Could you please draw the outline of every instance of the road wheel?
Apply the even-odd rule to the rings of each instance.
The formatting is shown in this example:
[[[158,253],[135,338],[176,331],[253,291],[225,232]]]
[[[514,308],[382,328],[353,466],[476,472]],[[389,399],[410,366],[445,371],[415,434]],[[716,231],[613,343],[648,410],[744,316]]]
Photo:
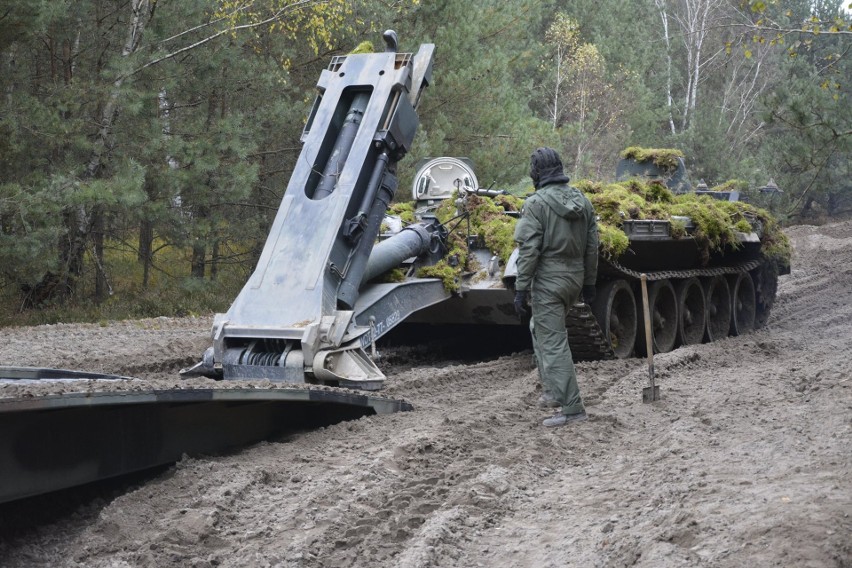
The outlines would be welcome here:
[[[727,280],[724,276],[714,276],[702,280],[705,293],[706,315],[706,327],[705,340],[709,342],[718,340],[727,336],[729,332],[731,317],[731,303],[729,286]]]
[[[755,328],[756,306],[756,296],[754,283],[749,273],[744,272],[729,277],[729,284],[731,291],[731,299],[732,303],[731,312],[730,335],[742,335],[750,332]]]
[[[704,291],[698,278],[690,278],[678,282],[675,287],[679,314],[678,325],[678,345],[688,345],[701,343],[704,337],[706,321],[706,312]]]
[[[592,310],[605,336],[609,338],[615,357],[621,359],[630,357],[633,353],[637,329],[637,322],[638,316],[634,294],[629,284],[624,280],[619,279],[611,281],[603,285],[597,293],[596,298],[592,305]]]
[[[675,345],[678,329],[678,306],[674,288],[669,280],[661,280],[648,283],[648,297],[651,320],[653,347],[656,353],[663,353],[671,351]],[[638,323],[637,351],[642,354],[647,353],[644,326],[644,312],[640,309],[641,316]]]

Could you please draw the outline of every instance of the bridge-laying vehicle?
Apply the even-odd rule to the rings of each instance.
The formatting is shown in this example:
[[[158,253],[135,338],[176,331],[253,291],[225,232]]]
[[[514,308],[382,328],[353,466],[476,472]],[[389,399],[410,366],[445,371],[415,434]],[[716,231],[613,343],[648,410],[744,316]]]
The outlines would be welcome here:
[[[376,101],[361,92],[368,81],[346,69],[345,62],[323,75],[315,109],[305,129],[304,148],[256,269],[227,313],[215,315],[212,343],[200,363],[184,372],[220,379],[265,378],[293,383],[312,382],[370,390],[380,388],[385,378],[375,361],[376,341],[399,327],[419,325],[428,337],[440,337],[447,326],[467,326],[471,338],[487,327],[500,329],[496,342],[528,335],[527,326],[514,314],[512,289],[516,274],[515,253],[505,246],[522,201],[497,190],[481,188],[471,163],[463,158],[438,157],[421,163],[413,182],[412,201],[405,207],[390,206],[398,183],[391,167],[410,145],[417,122],[407,103],[388,118],[384,95]],[[596,300],[590,306],[579,302],[569,312],[566,324],[575,359],[625,358],[644,350],[644,339],[637,338],[642,316],[637,283],[643,273],[648,279],[654,351],[745,333],[765,324],[774,299],[778,275],[788,267],[784,236],[766,212],[738,202],[733,191],[692,190],[679,151],[644,151],[630,148],[616,170],[625,181],[615,189],[628,197],[613,210],[612,198],[600,184],[581,183],[600,213],[602,236],[617,234],[625,246],[601,248]]]
[[[0,368],[0,383],[15,383],[20,395],[0,395],[0,503],[178,460],[185,453],[210,452],[274,435],[289,424],[323,423],[361,415],[410,409],[410,404],[363,392],[381,389],[385,377],[376,363],[378,341],[405,326],[418,326],[440,336],[446,326],[466,326],[474,336],[488,326],[508,338],[528,337],[527,325],[515,316],[512,289],[517,269],[510,236],[522,200],[481,186],[469,161],[457,158],[434,158],[419,165],[405,215],[392,203],[399,187],[395,165],[410,151],[419,122],[417,109],[422,93],[431,81],[434,45],[422,45],[416,54],[398,52],[396,34],[385,32],[385,52],[334,57],[319,78],[316,98],[302,134],[303,146],[255,270],[227,312],[214,317],[210,346],[198,364],[181,372],[185,377],[206,376],[222,381],[187,382],[188,387],[157,389],[120,376],[42,369]],[[602,242],[622,239],[621,248],[602,247],[596,299],[591,306],[579,303],[569,311],[566,325],[575,359],[629,357],[642,344],[635,339],[641,318],[636,283],[642,273],[649,279],[655,351],[742,333],[766,323],[783,263],[767,251],[769,220],[747,209],[733,211],[742,217],[725,240],[711,239],[699,218],[671,208],[661,219],[652,215],[673,192],[658,189],[673,179],[669,171],[641,171],[617,191],[657,196],[654,207],[612,205],[606,191],[593,184],[582,187],[600,209]],[[25,393],[26,385],[62,380],[60,394]]]
[[[395,164],[410,148],[418,123],[416,109],[423,91],[431,79],[433,44],[422,45],[416,54],[398,52],[396,33],[385,33],[385,52],[335,57],[319,79],[317,98],[302,137],[304,145],[257,270],[224,319],[218,318],[214,330],[216,362],[230,379],[286,379],[286,383],[190,380],[167,384],[115,375],[53,369],[0,367],[0,503],[100,480],[180,460],[182,455],[214,452],[278,436],[293,429],[320,426],[347,419],[411,409],[407,401],[305,383],[309,376],[325,382],[376,388],[374,366],[361,347],[367,329],[378,335],[404,313],[391,303],[407,304],[404,295],[381,295],[370,310],[356,313],[355,302],[367,300],[359,290],[371,248],[386,208],[396,190]],[[438,231],[438,225],[404,231],[419,240],[438,243],[429,230]],[[431,285],[406,287],[402,294],[421,295],[426,288],[441,299],[450,294]]]

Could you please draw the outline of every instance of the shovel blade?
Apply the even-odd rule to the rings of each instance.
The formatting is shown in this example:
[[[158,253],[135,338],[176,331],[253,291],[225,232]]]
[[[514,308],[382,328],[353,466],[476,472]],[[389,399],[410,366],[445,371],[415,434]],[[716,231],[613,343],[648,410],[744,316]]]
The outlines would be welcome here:
[[[650,403],[655,401],[660,400],[660,393],[659,386],[655,386],[643,387],[642,399],[643,403]]]

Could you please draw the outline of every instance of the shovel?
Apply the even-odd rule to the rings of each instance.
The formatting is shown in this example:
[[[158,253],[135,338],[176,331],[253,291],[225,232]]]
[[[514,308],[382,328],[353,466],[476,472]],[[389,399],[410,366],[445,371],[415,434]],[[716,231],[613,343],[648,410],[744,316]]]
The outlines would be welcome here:
[[[660,400],[660,394],[659,387],[655,385],[655,381],[653,357],[653,343],[651,321],[647,285],[647,275],[643,273],[641,276],[641,289],[644,312],[644,319],[646,346],[649,376],[649,386],[643,388],[642,399],[644,404]]]

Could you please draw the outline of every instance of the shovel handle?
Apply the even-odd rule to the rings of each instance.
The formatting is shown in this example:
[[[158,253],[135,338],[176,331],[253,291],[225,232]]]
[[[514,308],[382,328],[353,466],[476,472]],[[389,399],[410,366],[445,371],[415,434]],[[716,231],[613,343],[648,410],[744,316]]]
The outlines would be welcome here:
[[[652,394],[655,386],[653,355],[653,343],[650,311],[649,306],[649,301],[647,285],[647,274],[641,273],[641,289],[643,306],[645,333],[649,378],[649,382]]]

